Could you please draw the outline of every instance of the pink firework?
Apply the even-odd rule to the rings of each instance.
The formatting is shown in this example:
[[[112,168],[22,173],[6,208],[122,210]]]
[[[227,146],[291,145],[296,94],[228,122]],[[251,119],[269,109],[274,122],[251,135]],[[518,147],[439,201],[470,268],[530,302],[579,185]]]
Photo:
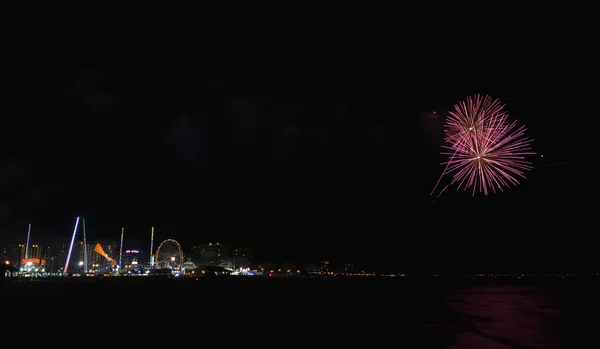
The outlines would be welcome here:
[[[448,186],[457,184],[457,190],[461,188],[472,188],[472,196],[478,191],[488,195],[490,190],[495,193],[509,187],[519,185],[519,178],[525,178],[525,172],[533,168],[525,156],[535,154],[531,149],[531,140],[525,136],[526,126],[517,127],[516,121],[510,122],[508,113],[504,110],[505,106],[500,101],[489,96],[484,97],[477,95],[455,105],[454,111],[450,112],[445,125],[446,136],[442,154],[449,156],[449,160],[441,164],[446,165],[431,194],[433,195],[441,180],[447,174],[451,176],[451,180],[437,196],[441,195]]]

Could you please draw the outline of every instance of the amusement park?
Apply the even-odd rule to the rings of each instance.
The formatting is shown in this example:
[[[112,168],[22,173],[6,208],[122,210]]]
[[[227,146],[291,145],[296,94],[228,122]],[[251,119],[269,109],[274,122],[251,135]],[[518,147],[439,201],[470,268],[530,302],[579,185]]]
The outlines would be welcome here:
[[[48,270],[47,265],[48,261],[35,253],[37,245],[30,245],[31,229],[31,223],[28,227],[26,244],[21,246],[21,252],[18,265],[9,265],[9,261],[6,261],[6,277],[36,278],[41,277],[67,277],[71,278],[127,276],[132,277],[155,276],[178,278],[187,275],[225,275],[240,272],[217,266],[202,266],[198,267],[191,261],[185,261],[182,247],[176,239],[168,238],[163,240],[155,246],[155,228],[152,226],[149,232],[149,253],[143,253],[136,249],[124,249],[125,233],[125,228],[121,228],[120,241],[118,250],[104,247],[100,242],[89,244],[86,232],[86,222],[84,217],[77,217],[75,224],[64,260],[64,266],[58,270]],[[74,256],[74,248],[79,244],[79,261]],[[79,234],[82,241],[76,243]]]
[[[299,267],[292,263],[287,262],[277,266],[267,261],[253,266],[253,252],[251,246],[231,247],[218,242],[192,246],[185,255],[181,244],[175,239],[168,237],[162,238],[155,244],[155,226],[149,227],[146,243],[142,240],[128,239],[124,226],[120,230],[119,240],[89,241],[86,229],[86,217],[77,217],[74,228],[68,239],[57,238],[62,243],[42,248],[36,244],[31,244],[32,228],[29,224],[25,243],[1,250],[4,262],[2,266],[4,278],[25,279],[35,280],[49,278],[87,279],[92,278],[139,278],[147,277],[180,279],[227,275],[281,277],[329,277],[372,276],[376,275],[364,271],[352,263],[347,263],[331,265],[327,260]]]

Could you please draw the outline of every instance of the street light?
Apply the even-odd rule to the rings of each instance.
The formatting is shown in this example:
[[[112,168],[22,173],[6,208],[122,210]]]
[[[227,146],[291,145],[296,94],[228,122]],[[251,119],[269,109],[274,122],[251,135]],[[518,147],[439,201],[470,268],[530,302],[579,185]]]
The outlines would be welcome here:
[[[10,263],[9,259],[8,261],[7,259],[5,262],[5,265],[9,265]]]

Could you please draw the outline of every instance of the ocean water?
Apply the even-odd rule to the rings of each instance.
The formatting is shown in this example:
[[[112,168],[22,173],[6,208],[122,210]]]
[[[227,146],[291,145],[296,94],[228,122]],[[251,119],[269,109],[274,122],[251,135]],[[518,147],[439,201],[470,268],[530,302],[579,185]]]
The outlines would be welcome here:
[[[287,347],[306,346],[366,346],[370,347],[391,346],[405,348],[475,348],[496,349],[519,348],[600,348],[600,341],[594,338],[599,308],[600,283],[589,280],[493,280],[476,282],[465,280],[294,280],[246,277],[230,277],[210,280],[177,280],[155,281],[143,280],[88,282],[34,282],[6,283],[3,293],[4,344],[33,331],[47,344],[64,342],[54,334],[127,338],[120,344],[152,342],[164,337],[175,343],[188,343],[191,337],[200,343],[211,338],[221,342],[221,346],[250,345]]]
[[[438,304],[438,311],[447,312],[448,316],[424,325],[432,329],[432,338],[438,334],[448,338],[446,342],[448,348],[485,348],[494,349],[523,348],[570,348],[577,344],[572,337],[575,323],[574,312],[574,296],[564,289],[560,290],[548,285],[543,286],[494,284],[459,287],[447,294],[442,304]]]

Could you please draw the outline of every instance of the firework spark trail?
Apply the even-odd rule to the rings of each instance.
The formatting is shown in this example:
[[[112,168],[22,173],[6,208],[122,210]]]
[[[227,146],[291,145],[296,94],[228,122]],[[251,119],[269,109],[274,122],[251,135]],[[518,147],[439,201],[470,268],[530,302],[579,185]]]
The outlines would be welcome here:
[[[449,186],[450,184],[448,183],[440,192],[432,202],[433,203],[435,203],[437,200]]]
[[[525,157],[536,153],[531,150],[531,140],[525,136],[526,126],[517,127],[517,121],[510,122],[508,112],[504,110],[505,106],[497,99],[493,99],[489,96],[482,97],[478,95],[456,104],[454,111],[449,112],[445,127],[446,136],[442,154],[451,157],[448,161],[442,163],[445,167],[440,177],[433,188],[432,196],[445,174],[452,174],[450,181],[438,195],[436,201],[449,185],[457,184],[457,190],[461,188],[465,190],[472,187],[472,196],[478,191],[487,196],[491,190],[494,193],[519,184],[519,178],[525,178],[525,172],[532,169],[531,163]]]
[[[436,183],[430,194],[432,196],[435,191],[435,190],[439,184],[439,183],[441,179],[446,173],[449,166],[452,160],[456,154],[456,152],[455,151],[451,158],[446,164],[446,166],[444,170]],[[441,191],[443,192],[446,188],[447,186]],[[441,196],[441,193],[440,194]],[[439,198],[439,195],[438,196]]]

